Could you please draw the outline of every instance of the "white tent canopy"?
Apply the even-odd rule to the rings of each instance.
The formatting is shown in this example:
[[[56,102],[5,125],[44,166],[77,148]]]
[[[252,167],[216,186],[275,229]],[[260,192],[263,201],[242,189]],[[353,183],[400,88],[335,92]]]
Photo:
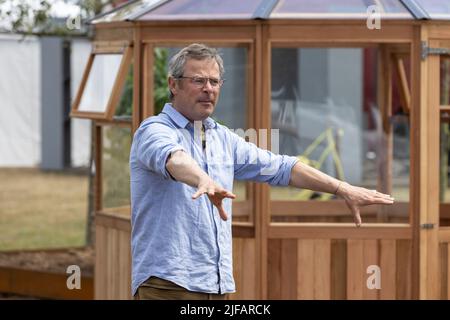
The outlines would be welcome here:
[[[22,36],[1,34],[0,39],[0,88],[0,167],[32,167],[39,166],[41,159],[41,86],[40,45],[39,38],[34,36]],[[88,165],[90,146],[90,120],[71,119],[71,163],[73,167]],[[72,41],[71,70],[71,93],[73,97],[80,82],[91,46],[89,40],[77,39]]]

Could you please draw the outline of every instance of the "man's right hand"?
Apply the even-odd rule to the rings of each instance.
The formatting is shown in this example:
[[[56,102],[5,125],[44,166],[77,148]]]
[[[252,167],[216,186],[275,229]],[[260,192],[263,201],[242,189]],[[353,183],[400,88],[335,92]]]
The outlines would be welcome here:
[[[235,199],[236,195],[229,191],[223,188],[216,183],[209,177],[204,177],[206,178],[200,180],[197,192],[192,195],[192,199],[196,199],[202,195],[206,193],[211,202],[216,206],[219,212],[220,216],[225,222],[228,218],[227,214],[223,208],[222,204],[222,200],[225,198]]]

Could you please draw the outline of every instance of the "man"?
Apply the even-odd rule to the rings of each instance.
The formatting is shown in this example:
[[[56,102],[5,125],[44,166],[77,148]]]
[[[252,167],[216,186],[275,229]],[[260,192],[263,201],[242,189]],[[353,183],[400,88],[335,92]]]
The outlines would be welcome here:
[[[199,44],[193,44],[179,51],[170,61],[168,82],[170,91],[171,103],[165,105],[161,114],[146,119],[135,133],[130,156],[132,219],[132,289],[136,299],[225,299],[227,293],[235,292],[235,287],[232,272],[231,200],[236,196],[231,192],[234,179],[266,182],[272,185],[288,185],[336,194],[345,200],[352,213],[357,227],[361,224],[359,207],[371,204],[392,204],[394,200],[390,196],[342,182],[300,162],[294,157],[279,155],[257,148],[210,118],[218,101],[224,71],[223,62],[216,50]],[[200,135],[206,135],[206,140],[200,139]]]

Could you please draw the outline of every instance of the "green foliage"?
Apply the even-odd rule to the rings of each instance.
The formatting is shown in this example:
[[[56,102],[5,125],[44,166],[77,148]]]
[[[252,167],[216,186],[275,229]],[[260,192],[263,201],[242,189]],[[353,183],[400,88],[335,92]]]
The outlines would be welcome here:
[[[167,69],[169,52],[167,48],[155,48],[154,53],[154,97],[155,115],[160,113],[165,103],[169,102],[169,93],[167,81],[167,77],[168,71]]]
[[[156,48],[154,51],[154,98],[155,114],[158,114],[162,111],[163,105],[169,101],[169,93],[167,81],[167,69],[168,57],[169,53],[167,48]],[[133,94],[133,64],[132,64],[126,78],[122,95],[118,106],[116,110],[116,116],[132,116]]]
[[[116,109],[116,116],[131,116],[132,114],[133,102],[133,68],[135,67],[131,63],[129,71],[126,78],[122,95],[119,104]]]
[[[116,126],[106,127],[105,125],[103,136],[102,164],[103,166],[103,206],[106,208],[118,207],[128,205],[130,204],[130,184],[129,161],[129,154],[131,146],[131,133],[130,129]]]

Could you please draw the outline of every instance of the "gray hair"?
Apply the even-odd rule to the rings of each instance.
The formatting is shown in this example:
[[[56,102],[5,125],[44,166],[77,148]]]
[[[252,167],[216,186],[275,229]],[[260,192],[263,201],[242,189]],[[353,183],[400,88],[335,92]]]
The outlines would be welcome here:
[[[220,78],[223,78],[224,70],[222,57],[220,55],[217,49],[209,47],[203,44],[194,43],[186,47],[181,50],[170,59],[168,69],[168,76],[176,79],[183,76],[184,70],[185,65],[188,59],[204,60],[205,59],[215,59],[219,67]],[[173,98],[173,94],[169,89],[170,96],[170,100],[174,99]]]

